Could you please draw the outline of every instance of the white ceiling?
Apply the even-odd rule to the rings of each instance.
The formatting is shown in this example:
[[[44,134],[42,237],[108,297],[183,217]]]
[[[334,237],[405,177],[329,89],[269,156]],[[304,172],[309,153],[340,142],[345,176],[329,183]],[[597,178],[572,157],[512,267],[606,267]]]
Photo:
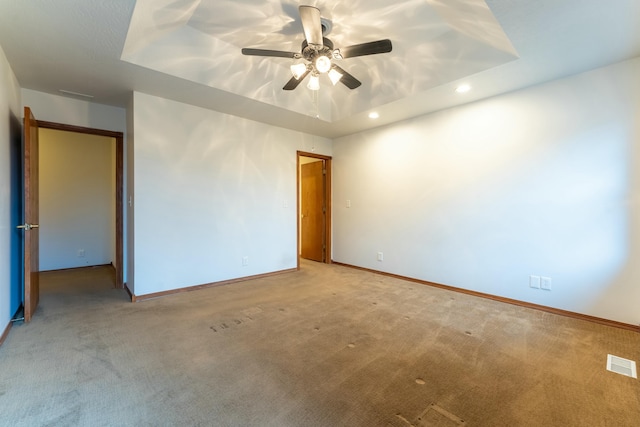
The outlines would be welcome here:
[[[321,136],[336,137],[551,80],[640,55],[640,0],[409,0],[390,2],[386,0],[354,0],[347,2],[324,0],[281,1],[273,0],[57,0],[0,0],[0,43],[22,87],[60,95],[60,89],[93,95],[93,102],[125,107],[134,90]],[[318,93],[308,90],[303,82],[294,92],[281,90],[290,77],[290,59],[242,56],[241,47],[299,51],[303,37],[297,7],[301,4],[315,5],[333,26],[328,36],[337,48],[387,38],[394,44],[391,53],[342,60],[339,65],[364,83],[353,91],[340,84],[334,88],[325,78]],[[461,96],[454,89],[461,82],[470,84],[473,90]],[[375,121],[366,116],[374,108],[381,116]]]

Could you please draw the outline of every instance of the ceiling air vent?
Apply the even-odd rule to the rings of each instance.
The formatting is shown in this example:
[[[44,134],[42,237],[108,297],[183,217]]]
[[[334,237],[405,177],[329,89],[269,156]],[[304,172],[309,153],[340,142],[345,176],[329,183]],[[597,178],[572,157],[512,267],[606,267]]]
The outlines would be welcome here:
[[[607,370],[630,377],[637,379],[637,375],[636,362],[631,360],[625,359],[614,355],[608,354],[607,361]]]

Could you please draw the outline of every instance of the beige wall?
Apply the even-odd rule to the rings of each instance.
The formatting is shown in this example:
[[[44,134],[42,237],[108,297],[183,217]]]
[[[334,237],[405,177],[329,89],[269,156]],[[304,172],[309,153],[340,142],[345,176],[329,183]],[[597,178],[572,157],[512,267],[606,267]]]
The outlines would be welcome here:
[[[46,129],[40,129],[40,263],[42,271],[113,263],[115,254],[115,138]]]

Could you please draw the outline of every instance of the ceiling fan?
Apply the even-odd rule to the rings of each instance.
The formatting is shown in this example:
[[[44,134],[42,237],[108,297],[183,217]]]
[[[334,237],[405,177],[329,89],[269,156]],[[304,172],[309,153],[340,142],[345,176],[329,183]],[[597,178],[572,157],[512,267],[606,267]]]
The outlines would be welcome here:
[[[304,32],[305,40],[303,40],[300,53],[265,49],[245,48],[241,49],[243,55],[292,58],[296,61],[291,67],[292,77],[282,89],[287,90],[293,90],[310,74],[310,78],[307,87],[312,90],[319,90],[319,76],[326,73],[333,84],[342,83],[350,89],[354,89],[360,86],[361,82],[353,76],[334,63],[335,60],[389,52],[393,49],[390,40],[386,39],[354,45],[335,50],[333,43],[327,38],[323,37],[323,31],[326,27],[321,20],[320,11],[316,6],[298,6]]]

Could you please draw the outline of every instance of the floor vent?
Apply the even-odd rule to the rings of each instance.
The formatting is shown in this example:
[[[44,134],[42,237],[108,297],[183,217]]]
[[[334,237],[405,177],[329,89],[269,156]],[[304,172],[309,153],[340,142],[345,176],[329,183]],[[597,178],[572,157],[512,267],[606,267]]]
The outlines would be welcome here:
[[[630,377],[637,379],[637,375],[636,362],[631,360],[608,354],[607,361],[607,370]]]

